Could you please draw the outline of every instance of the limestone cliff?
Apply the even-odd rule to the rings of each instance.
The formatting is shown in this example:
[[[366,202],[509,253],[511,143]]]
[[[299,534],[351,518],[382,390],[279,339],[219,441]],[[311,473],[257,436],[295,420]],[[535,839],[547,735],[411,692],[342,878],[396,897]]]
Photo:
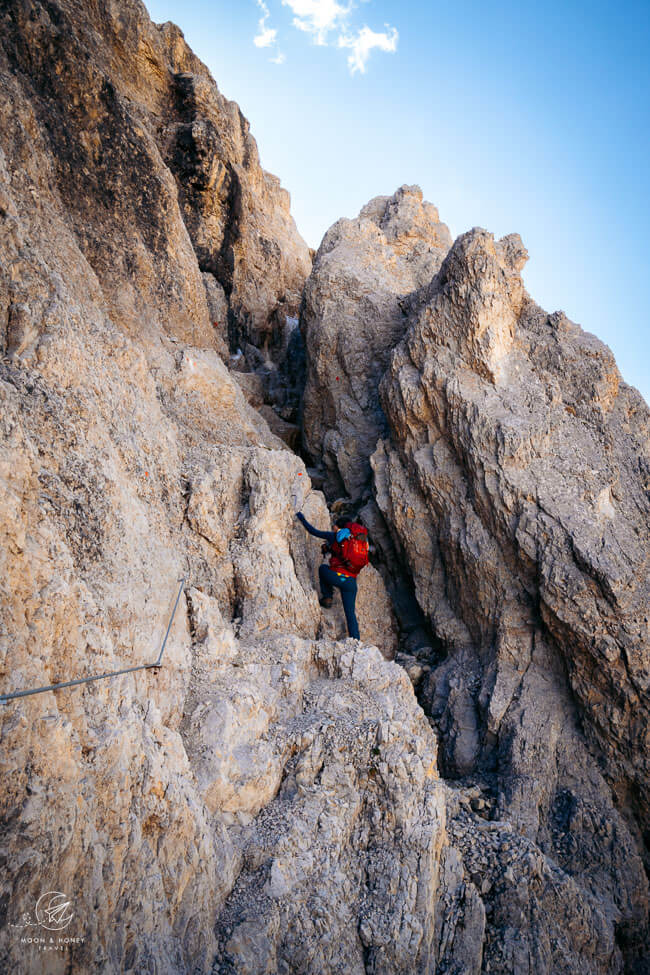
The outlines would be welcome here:
[[[295,315],[310,262],[307,246],[298,235],[289,212],[289,198],[277,179],[261,169],[256,144],[237,105],[222,96],[206,68],[187,46],[179,29],[172,24],[152,25],[142,4],[102,2],[86,5],[70,3],[10,3],[2,5],[3,85],[2,130],[17,181],[33,175],[34,205],[45,207],[50,192],[55,190],[78,247],[120,315],[121,324],[139,333],[160,328],[180,339],[207,346],[221,347],[228,331],[264,333],[284,315]]]
[[[356,220],[340,220],[327,232],[318,251],[305,290],[302,324],[306,342],[307,370],[303,409],[304,434],[306,451],[324,470],[326,487],[330,493],[341,492],[359,498],[370,477],[369,458],[379,437],[388,432],[378,396],[379,383],[387,367],[390,351],[403,336],[407,321],[399,300],[430,281],[452,243],[447,227],[440,222],[436,208],[423,201],[420,188],[404,186],[391,197],[377,197],[364,207]]]
[[[472,838],[467,821],[456,839],[465,861],[477,863],[474,884],[491,917],[485,929],[482,962],[491,971],[607,971],[623,963],[643,971],[648,960],[647,885],[642,860],[647,857],[650,723],[650,588],[649,411],[637,391],[623,384],[609,349],[558,313],[547,315],[527,295],[519,275],[528,255],[516,234],[497,242],[483,230],[461,235],[429,282],[399,301],[404,320],[380,386],[378,402],[332,411],[327,444],[361,443],[369,455],[368,430],[377,429],[379,408],[388,425],[369,461],[373,470],[372,498],[363,509],[390,566],[400,562],[409,570],[419,605],[430,621],[433,647],[401,658],[416,679],[419,700],[440,734],[442,774],[476,790],[473,806],[528,838],[535,856],[547,857],[581,893],[568,895],[562,910],[563,932],[554,931],[544,894],[514,869],[512,878],[522,910],[546,915],[546,937],[526,923],[506,937],[503,927],[513,920],[510,888],[497,886],[498,856],[480,832]],[[354,323],[365,318],[364,302],[341,274],[334,282],[317,258],[305,293],[317,293],[330,321],[346,322],[336,346],[340,361],[355,354]],[[341,244],[339,266],[378,267],[373,242]],[[330,493],[358,493],[361,481],[343,478],[325,483]],[[305,406],[306,442],[320,435],[321,421]],[[595,940],[589,952],[579,947],[585,922]],[[309,337],[319,327],[307,321],[308,352],[318,348]],[[340,471],[348,460],[344,449],[337,457]]]
[[[606,975],[648,972],[648,889],[644,869],[648,784],[648,410],[621,380],[608,350],[559,315],[547,316],[527,298],[519,274],[525,254],[516,236],[497,243],[480,230],[455,242],[416,186],[372,201],[354,221],[341,221],[327,234],[313,264],[292,222],[287,195],[262,167],[240,108],[225,99],[174,25],[154,26],[138,0],[7,0],[0,10],[0,690],[5,693],[151,662],[158,652],[181,580],[182,592],[161,667],[0,704],[1,820],[0,965],[18,973],[380,973]],[[297,506],[319,527],[330,527],[330,514],[321,484],[334,510],[362,510],[371,528],[374,564],[359,576],[360,642],[346,640],[341,611],[321,611],[315,586],[321,546],[293,518]],[[69,901],[73,919],[57,931],[37,904],[55,891]],[[304,432],[295,425],[304,375]],[[292,449],[303,434],[309,468]],[[399,602],[410,585],[411,624]]]
[[[295,524],[291,496],[299,490],[309,517],[326,527],[330,520],[322,496],[311,493],[304,465],[270,431],[227,369],[224,321],[210,312],[217,304],[237,328],[266,329],[279,313],[295,312],[308,264],[307,249],[292,226],[286,194],[259,167],[255,146],[237,106],[224,100],[175,27],[154,27],[138,2],[85,4],[4,3],[0,13],[0,338],[2,578],[0,679],[3,693],[95,674],[156,659],[180,577],[186,578],[185,594],[171,632],[162,668],[2,705],[2,969],[20,971],[210,971],[217,951],[215,919],[241,870],[247,820],[274,796],[290,759],[309,747],[290,725],[313,681],[322,681],[314,638],[324,631],[314,583],[320,551]],[[63,934],[84,941],[51,954],[20,940],[44,932],[34,906],[50,890],[70,898],[75,917]],[[373,578],[361,585],[360,608],[370,640],[383,589]],[[208,154],[181,157],[190,135],[219,138]],[[365,655],[378,652],[356,648],[347,667],[362,674]],[[372,739],[385,715],[379,705],[363,734]],[[419,713],[407,686],[404,707]],[[413,748],[436,751],[432,737]],[[441,818],[431,824],[431,843],[441,828]]]

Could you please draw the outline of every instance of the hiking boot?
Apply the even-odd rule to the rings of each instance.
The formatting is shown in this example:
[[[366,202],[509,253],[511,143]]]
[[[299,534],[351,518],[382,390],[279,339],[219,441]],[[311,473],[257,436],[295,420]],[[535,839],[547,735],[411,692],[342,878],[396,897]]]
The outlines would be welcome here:
[[[319,600],[320,605],[325,608],[331,608],[334,600],[330,597],[321,597]]]

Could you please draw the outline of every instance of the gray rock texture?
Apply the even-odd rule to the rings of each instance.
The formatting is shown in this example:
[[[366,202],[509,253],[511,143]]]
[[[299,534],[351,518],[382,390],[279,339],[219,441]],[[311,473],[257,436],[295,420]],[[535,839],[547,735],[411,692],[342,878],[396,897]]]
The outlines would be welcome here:
[[[449,654],[446,669],[456,654],[475,658],[477,683],[472,699],[486,734],[496,734],[520,692],[541,645],[561,656],[588,739],[606,759],[609,778],[623,806],[637,793],[629,808],[647,825],[650,727],[648,531],[650,509],[647,493],[649,411],[636,391],[622,383],[609,349],[559,314],[548,316],[526,296],[519,273],[526,255],[516,235],[496,243],[485,231],[473,231],[458,239],[431,287],[418,297],[410,331],[395,351],[382,386],[382,399],[394,433],[373,455],[378,502],[395,531],[413,574],[418,598]],[[463,736],[458,771],[471,769],[481,734]]]
[[[475,880],[473,892],[464,886],[473,869],[506,871],[506,863],[471,825],[452,813],[451,850],[445,854],[446,904],[454,911],[453,877],[460,862],[468,929],[465,948],[441,933],[441,971],[646,971],[649,957],[647,864],[650,646],[648,625],[650,534],[648,408],[636,391],[623,383],[609,349],[558,313],[549,316],[529,299],[519,275],[528,256],[517,234],[496,242],[486,231],[474,230],[459,238],[426,284],[398,300],[403,319],[392,351],[381,314],[375,319],[386,370],[379,386],[379,403],[388,428],[372,454],[373,496],[362,509],[382,552],[385,573],[405,569],[432,631],[432,647],[398,653],[439,736],[442,774],[476,791],[476,808],[494,822],[495,836],[513,828],[561,885],[553,893],[510,870],[520,906],[516,909],[506,886]],[[306,329],[309,377],[305,400],[305,437],[323,451],[330,493],[363,491],[359,460],[380,428],[377,403],[333,397],[329,368],[360,354],[352,322],[364,321],[366,299],[345,269],[367,266],[387,279],[376,289],[383,294],[393,286],[390,245],[370,234],[351,248],[346,239],[336,273],[318,256],[306,288]],[[524,924],[512,931],[518,911],[545,917],[546,933]],[[321,251],[343,236],[338,223],[326,236]],[[562,930],[553,926],[557,909],[563,916]],[[585,931],[592,931],[589,952],[584,947]]]
[[[525,254],[519,240],[474,231],[455,242],[415,187],[372,201],[356,221],[341,221],[325,238],[305,292],[301,336],[296,315],[311,258],[292,224],[285,192],[260,168],[254,141],[236,104],[225,101],[174,25],[154,26],[138,1],[14,0],[0,5],[0,685],[3,694],[154,661],[182,578],[185,582],[161,667],[0,705],[0,969],[21,975],[350,974],[642,975],[648,971],[648,889],[643,863],[648,826],[648,410],[638,395],[621,382],[610,352],[559,314],[548,316],[529,300],[519,276]],[[319,528],[361,503],[378,562],[359,575],[360,641],[347,640],[340,603],[323,612],[315,589],[321,549],[294,518],[297,507]],[[73,911],[58,951],[42,949],[46,916],[37,905],[60,891]],[[307,371],[303,430],[314,468],[294,453],[299,379]],[[418,608],[406,631],[398,602]]]
[[[404,333],[408,322],[399,300],[430,281],[451,245],[451,238],[435,207],[424,201],[419,187],[402,186],[392,197],[377,197],[366,206],[355,220],[340,219],[326,234],[315,257],[314,266],[305,288],[302,321],[308,363],[303,410],[304,445],[308,453],[322,465],[326,476],[325,489],[329,495],[347,494],[357,500],[370,479],[369,458],[379,437],[388,432],[377,392],[391,352]]]
[[[139,333],[164,327],[194,344],[218,344],[227,336],[229,317],[231,329],[263,333],[273,327],[274,316],[296,314],[311,262],[308,248],[299,236],[289,212],[289,197],[276,178],[261,169],[256,143],[238,106],[223,97],[203,64],[187,46],[179,29],[171,23],[155,26],[138,0],[121,3],[101,2],[87,10],[71,1],[44,5],[36,2],[3,4],[3,106],[2,131],[12,149],[27,153],[37,137],[43,187],[47,181],[60,197],[80,251],[128,324]],[[15,108],[28,100],[31,129]],[[20,171],[28,157],[13,155],[13,165]],[[155,319],[151,307],[164,307],[165,315]],[[196,259],[208,292],[209,313]]]
[[[315,585],[321,547],[295,522],[291,495],[299,491],[310,520],[330,523],[323,496],[312,491],[305,468],[247,401],[256,402],[254,383],[240,384],[227,367],[223,316],[247,314],[261,326],[283,296],[302,286],[304,246],[292,228],[285,197],[257,166],[253,142],[237,108],[223,101],[175,27],[154,27],[138,3],[5,4],[0,14],[0,568],[0,690],[21,690],[143,663],[156,659],[181,577],[187,580],[160,668],[2,704],[0,969],[24,973],[210,972],[219,951],[214,924],[243,867],[241,824],[272,801],[297,746],[282,722],[302,713],[302,690],[314,680],[325,697],[328,679],[317,668],[316,638],[330,624],[321,614]],[[211,243],[200,213],[193,223],[165,151],[178,123],[175,77],[182,69],[202,78],[203,92],[225,113],[214,120],[249,203],[260,198],[253,217],[224,208],[224,220],[237,229],[232,281],[204,269],[205,249],[223,253],[216,228]],[[384,686],[390,685],[396,721],[410,722],[414,753],[435,757],[435,743],[401,671],[369,646],[348,651],[372,663],[356,679],[373,670],[384,682],[376,698],[368,698],[368,722],[380,724]],[[39,950],[38,898],[57,890],[70,900],[73,918],[62,934],[74,942],[52,953]],[[444,815],[440,781],[415,801],[438,811],[429,830],[404,843],[436,861]],[[275,275],[260,274],[256,235],[265,226],[282,258]],[[385,612],[389,600],[371,571],[364,606],[368,627]],[[381,918],[393,902],[383,896],[369,899]],[[405,804],[411,784],[404,771]]]
[[[286,698],[283,719],[275,726],[271,746],[284,751],[284,770],[274,798],[252,823],[245,819],[237,835],[242,851],[243,867],[216,925],[220,948],[214,972],[366,972],[370,966],[384,972],[428,971],[436,963],[435,929],[440,853],[445,837],[445,791],[436,773],[435,738],[417,702],[405,672],[395,664],[386,662],[376,648],[357,648],[357,643],[295,643],[287,655],[286,641],[276,647],[271,658],[282,671],[280,696]],[[311,679],[305,684],[304,674],[309,658]]]
[[[410,328],[393,355],[380,391],[392,434],[372,456],[377,501],[411,570],[419,603],[427,613],[446,656],[424,679],[419,698],[442,733],[442,771],[459,777],[490,771],[498,817],[508,819],[596,897],[609,922],[610,952],[620,930],[632,965],[647,955],[647,887],[641,864],[648,821],[649,658],[647,611],[649,596],[648,410],[636,391],[622,383],[609,349],[558,313],[549,317],[525,294],[519,273],[526,255],[516,235],[497,242],[482,230],[459,237],[430,287],[414,297]],[[545,971],[570,970],[571,951]],[[581,962],[585,971],[597,970],[597,955]],[[570,809],[569,822],[558,829],[563,810]],[[611,858],[611,830],[616,834],[616,858]],[[568,833],[573,854],[564,854]]]

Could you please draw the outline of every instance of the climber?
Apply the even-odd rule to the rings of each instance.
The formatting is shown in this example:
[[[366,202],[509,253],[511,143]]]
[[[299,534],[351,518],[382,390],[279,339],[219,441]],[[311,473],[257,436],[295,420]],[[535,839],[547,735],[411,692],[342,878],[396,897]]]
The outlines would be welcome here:
[[[367,530],[359,520],[339,519],[336,522],[337,531],[321,531],[313,527],[299,511],[296,516],[311,535],[324,539],[323,552],[331,555],[330,564],[324,563],[319,566],[319,576],[321,591],[320,605],[326,608],[331,607],[335,588],[340,589],[349,636],[355,639],[360,639],[358,624],[355,609],[357,590],[356,577],[364,566],[368,564],[368,547]]]

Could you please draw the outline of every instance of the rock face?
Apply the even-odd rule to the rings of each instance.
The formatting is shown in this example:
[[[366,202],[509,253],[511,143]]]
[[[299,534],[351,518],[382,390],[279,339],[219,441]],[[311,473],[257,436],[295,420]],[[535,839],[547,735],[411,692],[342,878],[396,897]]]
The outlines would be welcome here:
[[[650,666],[648,529],[650,509],[647,493],[649,412],[637,392],[622,383],[609,349],[558,314],[549,316],[527,298],[519,274],[526,255],[517,236],[495,243],[489,233],[474,231],[458,239],[430,289],[421,295],[407,336],[394,353],[381,393],[394,436],[373,455],[378,500],[410,563],[419,600],[448,652],[447,679],[456,654],[465,679],[472,656],[476,685],[472,699],[478,720],[475,744],[465,741],[459,763],[450,753],[450,767],[467,772],[478,756],[483,735],[495,735],[535,668],[548,674],[550,655],[558,654],[567,667],[569,682],[589,739],[607,759],[607,772],[620,805],[649,823]]]
[[[378,396],[379,382],[387,367],[390,352],[403,335],[408,323],[400,299],[432,280],[452,242],[447,227],[440,222],[437,209],[423,200],[420,188],[403,186],[392,196],[372,199],[355,220],[340,219],[326,234],[317,253],[305,290],[302,320],[308,364],[303,413],[304,441],[307,452],[324,467],[326,492],[331,495],[347,494],[357,501],[370,479],[369,458],[379,438],[388,431]]]
[[[491,971],[601,971],[646,969],[648,900],[642,857],[647,857],[650,709],[648,435],[649,412],[638,393],[622,383],[609,349],[558,313],[549,316],[528,298],[519,275],[528,255],[516,234],[497,242],[485,231],[475,230],[457,239],[433,280],[399,301],[405,321],[380,387],[380,402],[390,428],[371,456],[374,496],[363,511],[380,538],[379,508],[397,559],[409,570],[418,603],[430,622],[437,650],[400,657],[417,685],[419,699],[441,735],[441,772],[477,790],[475,808],[527,838],[527,857],[541,857],[562,875],[564,931],[541,940],[533,928],[521,928],[513,940],[503,934],[514,918],[508,884],[518,886],[525,911],[552,913],[548,892],[512,871],[505,887],[492,883],[505,864],[488,833],[478,833],[452,813],[452,842],[464,870],[487,874],[469,905],[477,940],[467,970],[478,970],[489,961]],[[325,294],[323,334],[330,338],[328,322],[362,318],[365,301],[343,272],[334,280],[317,257],[306,293]],[[323,446],[363,443],[368,454],[378,410],[367,401],[357,409],[331,408]],[[358,352],[352,331],[318,345],[317,314],[307,311],[307,353],[335,346],[339,362]],[[381,267],[391,286],[390,247],[383,244],[385,264],[376,261],[374,239],[355,253],[355,266]],[[352,471],[344,451],[330,453],[330,470]],[[580,947],[585,929],[598,947],[590,955]],[[313,402],[318,402],[316,371],[310,364]],[[362,483],[340,476],[351,495]],[[491,922],[479,933],[484,906]],[[306,401],[305,426],[313,415]],[[459,963],[453,949],[448,964]]]
[[[160,129],[159,139],[163,156],[176,179],[182,212],[202,271],[213,275],[228,297],[232,317],[229,324],[239,339],[245,338],[259,346],[263,338],[284,330],[286,317],[297,315],[304,282],[311,265],[309,250],[297,232],[290,211],[289,193],[282,189],[277,178],[261,169],[256,144],[237,105],[224,99],[207,70],[188,49],[175,25],[167,24],[160,29],[161,53],[174,77],[166,99],[174,106]]]
[[[222,97],[204,65],[188,48],[179,29],[170,23],[159,28],[151,23],[142,4],[131,0],[121,4],[101,3],[87,13],[74,3],[5,3],[2,17],[4,92],[3,130],[18,179],[29,166],[28,152],[37,137],[41,170],[33,187],[36,201],[48,182],[57,190],[79,249],[126,324],[139,333],[161,328],[192,344],[213,345],[231,330],[257,333],[272,329],[276,318],[296,313],[310,261],[308,248],[297,233],[289,211],[289,198],[277,179],[261,170],[256,144],[237,105]],[[28,113],[16,119],[12,106],[28,101]],[[200,270],[205,276],[211,312],[209,316]]]
[[[385,972],[428,970],[435,960],[435,924],[440,853],[445,834],[444,790],[436,773],[435,740],[402,669],[384,660],[375,648],[352,649],[325,641],[314,645],[297,641],[288,649],[285,641],[273,649],[269,664],[283,670],[278,694],[286,712],[270,737],[270,747],[284,750],[284,771],[272,790],[276,794],[253,823],[246,817],[238,834],[243,856],[242,869],[218,922],[219,953],[215,971],[273,973],[283,971],[365,973],[370,965]],[[305,684],[305,670],[311,657],[311,680]],[[259,681],[257,664],[250,678]],[[262,700],[273,700],[265,688]]]
[[[648,410],[621,381],[609,351],[560,315],[548,316],[530,301],[518,276],[526,253],[515,236],[496,243],[481,230],[451,242],[435,211],[413,187],[376,201],[326,235],[304,295],[304,350],[295,315],[310,260],[276,180],[262,171],[245,119],[225,100],[173,25],[153,26],[139,2],[14,1],[0,9],[0,686],[3,694],[154,661],[180,590],[162,667],[2,703],[0,945],[1,970],[52,975],[123,972],[346,975],[351,972],[637,975],[648,972],[647,887],[642,860],[648,825]],[[346,640],[341,605],[322,613],[315,588],[321,547],[294,518],[296,506],[323,529],[333,517],[295,452],[297,393],[306,368],[305,437],[317,474],[343,507],[362,507],[379,557],[358,579],[362,642]],[[384,580],[399,575],[420,615],[412,630],[398,632]],[[46,906],[59,891],[73,916],[51,951]]]
[[[216,812],[228,813],[233,789],[246,810],[271,799],[288,752],[276,753],[266,741],[278,693],[262,682],[249,687],[272,694],[263,705],[267,721],[253,720],[243,684],[230,711],[231,726],[246,730],[255,759],[234,751],[220,763],[200,756],[210,710],[219,676],[215,667],[209,687],[196,686],[207,640],[221,667],[231,666],[236,629],[256,674],[262,673],[256,640],[276,637],[288,662],[296,646],[304,647],[302,673],[323,623],[314,586],[320,550],[294,522],[290,491],[304,477],[305,509],[312,521],[330,518],[321,495],[310,493],[304,465],[269,430],[225,365],[224,329],[214,327],[214,310],[263,326],[300,291],[307,253],[288,217],[287,198],[261,169],[239,110],[221,97],[174,27],[154,28],[137,2],[88,7],[65,3],[4,5],[0,17],[0,331],[1,525],[0,674],[3,693],[150,662],[158,653],[181,576],[188,580],[159,669],[2,704],[2,969],[29,972],[210,971],[215,955],[214,921],[241,868],[241,850]],[[241,188],[238,204],[206,185],[195,220],[169,165],[188,106],[178,107],[178,75],[189,72],[217,115],[204,118],[223,138],[222,163]],[[80,942],[47,956],[20,938],[43,933],[34,906],[47,891],[62,891],[75,914],[64,934]],[[281,253],[276,276],[258,274],[262,229]],[[232,279],[219,275],[232,248]]]

